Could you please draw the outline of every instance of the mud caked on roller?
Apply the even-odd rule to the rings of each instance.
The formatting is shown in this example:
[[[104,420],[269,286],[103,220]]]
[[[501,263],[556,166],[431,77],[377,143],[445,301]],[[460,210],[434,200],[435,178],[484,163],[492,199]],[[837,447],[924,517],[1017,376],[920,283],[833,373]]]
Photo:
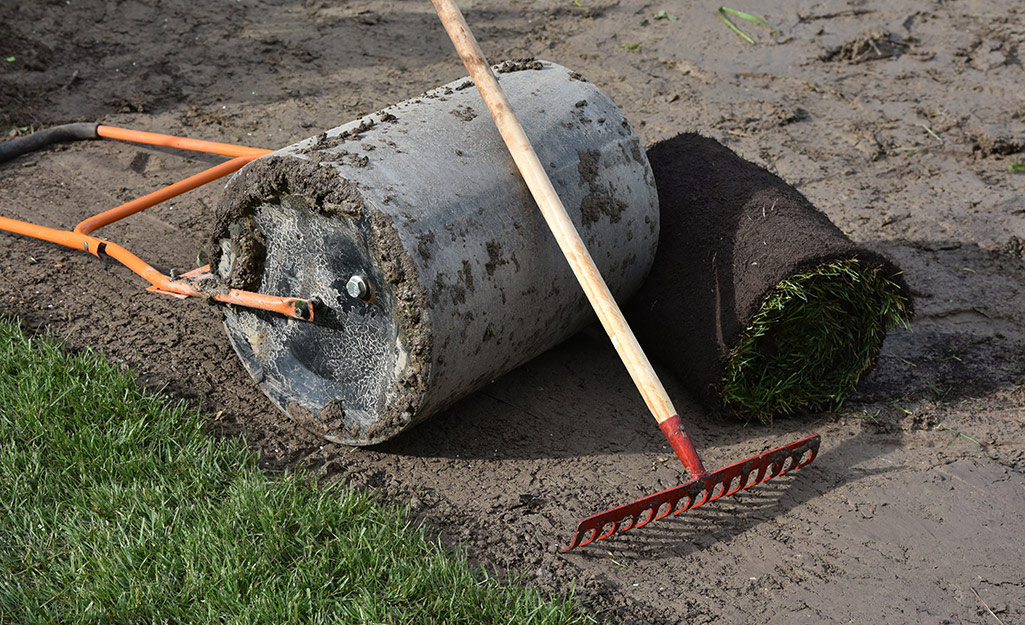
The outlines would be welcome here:
[[[267,395],[288,415],[331,440],[359,446],[383,441],[425,419],[488,382],[571,336],[595,317],[513,163],[473,83],[465,78],[258,159],[233,175],[220,206],[211,268],[232,288],[312,300],[315,321],[303,322],[260,310],[227,307],[224,322],[236,352]],[[501,83],[532,136],[546,137],[536,150],[614,295],[624,300],[640,285],[652,262],[658,237],[658,206],[653,177],[639,139],[612,101],[593,85],[565,67],[539,61],[498,66]]]

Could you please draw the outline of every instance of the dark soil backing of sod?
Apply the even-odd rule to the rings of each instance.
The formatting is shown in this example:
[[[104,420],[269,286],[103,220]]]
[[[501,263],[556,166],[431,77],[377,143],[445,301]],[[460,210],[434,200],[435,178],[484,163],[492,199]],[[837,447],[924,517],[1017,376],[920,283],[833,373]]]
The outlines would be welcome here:
[[[730,357],[764,303],[780,282],[832,262],[856,260],[862,266],[876,269],[900,290],[910,311],[910,292],[897,267],[885,258],[852,242],[798,191],[772,173],[741,158],[716,141],[694,134],[683,134],[652,146],[647,152],[655,177],[659,195],[661,227],[658,250],[651,274],[626,309],[630,323],[650,358],[671,368],[706,408],[723,411],[722,382]],[[772,415],[741,415],[765,418]]]

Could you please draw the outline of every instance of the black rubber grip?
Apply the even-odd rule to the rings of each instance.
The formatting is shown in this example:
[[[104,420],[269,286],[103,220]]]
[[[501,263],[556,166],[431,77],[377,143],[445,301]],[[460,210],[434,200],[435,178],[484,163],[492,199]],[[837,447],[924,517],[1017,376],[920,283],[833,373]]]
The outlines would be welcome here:
[[[0,164],[4,163],[24,154],[37,150],[55,143],[99,138],[97,131],[99,124],[94,122],[87,123],[75,123],[62,125],[38,131],[30,135],[14,139],[0,145]]]

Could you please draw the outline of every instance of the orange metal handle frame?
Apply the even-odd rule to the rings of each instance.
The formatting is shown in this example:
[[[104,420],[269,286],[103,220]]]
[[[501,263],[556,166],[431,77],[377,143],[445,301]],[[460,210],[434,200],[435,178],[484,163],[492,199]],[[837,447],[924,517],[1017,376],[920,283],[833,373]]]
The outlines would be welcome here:
[[[206,184],[236,171],[254,159],[253,157],[237,157],[147,195],[86,219],[75,227],[74,232],[82,234],[90,234],[98,229]]]
[[[255,158],[272,152],[272,150],[186,138],[121,128],[111,126],[99,125],[97,129],[97,135],[103,138],[115,139],[128,142],[169,147],[186,150],[237,157],[247,156]]]
[[[208,292],[199,287],[199,279],[210,276],[209,266],[175,277],[163,274],[121,246],[91,235],[98,229],[234,172],[253,160],[272,151],[264,149],[205,141],[100,125],[96,128],[98,137],[236,157],[228,161],[142,197],[86,219],[77,225],[73,231],[60,230],[0,216],[0,230],[34,238],[89,252],[99,257],[103,254],[114,258],[150,283],[149,290],[179,297],[207,297],[225,303],[275,312],[297,319],[309,321],[313,319],[313,305],[308,299],[274,296],[232,289],[225,292]]]

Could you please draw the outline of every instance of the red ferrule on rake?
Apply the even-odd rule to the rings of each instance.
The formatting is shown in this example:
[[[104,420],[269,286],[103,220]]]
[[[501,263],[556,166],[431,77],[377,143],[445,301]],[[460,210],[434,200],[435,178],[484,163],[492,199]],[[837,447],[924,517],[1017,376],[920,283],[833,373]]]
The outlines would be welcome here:
[[[707,473],[677,414],[659,424],[674,451],[688,470],[692,479],[684,484],[649,495],[630,504],[619,506],[585,518],[579,523],[571,543],[562,553],[609,537],[614,534],[645,526],[650,522],[681,513],[724,496],[730,495],[808,464],[816,457],[820,444],[820,435],[814,435],[733,464],[712,473]]]

